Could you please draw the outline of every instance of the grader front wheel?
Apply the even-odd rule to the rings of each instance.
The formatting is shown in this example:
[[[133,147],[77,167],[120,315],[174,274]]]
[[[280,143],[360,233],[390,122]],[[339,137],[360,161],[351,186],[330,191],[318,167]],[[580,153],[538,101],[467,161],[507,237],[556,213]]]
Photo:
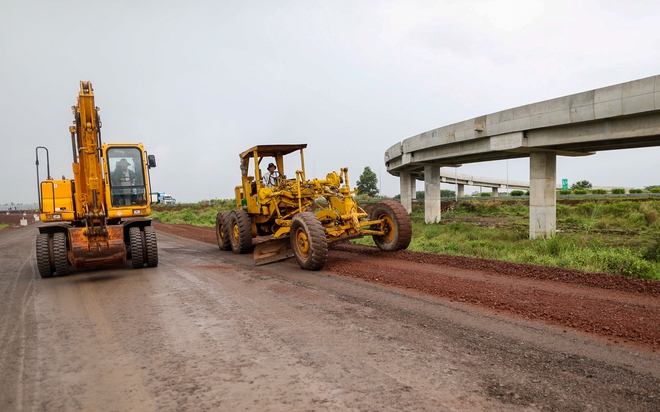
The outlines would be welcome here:
[[[302,268],[308,270],[319,270],[323,268],[327,260],[328,250],[327,241],[324,228],[319,219],[312,212],[303,212],[295,215],[291,223],[290,238],[293,251],[297,261]]]
[[[407,248],[411,240],[412,230],[410,217],[405,209],[399,202],[391,200],[385,200],[375,205],[370,213],[369,220],[381,220],[381,224],[373,228],[383,230],[384,235],[373,235],[372,238],[381,251],[395,251]]]
[[[238,254],[245,253],[251,250],[252,244],[252,231],[250,218],[246,211],[240,210],[233,210],[229,216],[229,224],[228,229],[231,246],[233,252]]]

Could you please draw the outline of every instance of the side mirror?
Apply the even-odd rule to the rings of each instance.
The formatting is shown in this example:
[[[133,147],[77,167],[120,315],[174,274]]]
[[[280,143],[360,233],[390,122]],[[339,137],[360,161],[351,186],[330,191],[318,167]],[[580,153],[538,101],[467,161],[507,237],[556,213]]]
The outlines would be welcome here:
[[[148,155],[147,160],[148,169],[149,168],[155,168],[156,166],[156,160],[154,155]]]

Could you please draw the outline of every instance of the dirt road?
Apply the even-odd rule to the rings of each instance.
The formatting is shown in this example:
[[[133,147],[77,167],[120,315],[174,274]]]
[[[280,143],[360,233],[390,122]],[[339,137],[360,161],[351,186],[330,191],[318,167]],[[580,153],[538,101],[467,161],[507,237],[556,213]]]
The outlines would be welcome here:
[[[0,230],[0,410],[197,410],[318,411],[587,410],[660,410],[660,357],[649,340],[616,341],[543,320],[528,320],[513,311],[495,309],[452,295],[464,280],[469,287],[504,285],[504,279],[466,267],[438,266],[452,282],[435,284],[445,295],[396,284],[396,274],[405,279],[405,267],[387,263],[377,267],[378,258],[363,252],[333,250],[336,260],[324,272],[303,272],[292,261],[254,268],[251,257],[219,251],[216,246],[158,231],[160,266],[133,271],[130,266],[45,279],[38,277],[34,253],[35,226]],[[640,305],[654,315],[658,297],[651,292],[596,289],[581,283],[572,288],[575,300],[614,299],[615,305]],[[519,288],[510,291],[536,290],[532,279],[521,278]],[[570,288],[570,282],[550,285],[556,289]],[[543,293],[537,293],[542,304],[550,304]],[[657,317],[646,321],[658,329]],[[374,279],[355,279],[370,272]],[[386,285],[379,284],[381,276],[389,281]]]

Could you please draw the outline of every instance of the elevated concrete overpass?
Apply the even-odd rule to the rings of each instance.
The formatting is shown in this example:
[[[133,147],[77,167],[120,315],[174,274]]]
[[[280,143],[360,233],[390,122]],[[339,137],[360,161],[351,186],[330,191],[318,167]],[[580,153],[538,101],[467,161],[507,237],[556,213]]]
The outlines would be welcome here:
[[[497,196],[499,192],[499,189],[514,189],[529,190],[529,182],[511,180],[488,177],[469,175],[456,173],[452,171],[440,168],[440,175],[441,183],[457,185],[457,196],[461,198],[464,194],[464,189],[465,185],[472,186],[487,187],[491,188],[492,195]],[[415,180],[412,180],[411,185],[420,177],[419,180],[424,180],[423,173],[412,175]]]
[[[457,186],[457,193],[458,197],[464,196],[464,186],[469,186],[486,187],[491,188],[491,192],[493,196],[498,196],[499,189],[514,190],[530,190],[530,181],[517,181],[513,180],[489,177],[470,175],[457,173],[452,170],[441,168],[440,173],[441,183],[448,184],[453,184]],[[591,189],[602,189],[610,191],[616,188],[622,188],[628,191],[634,187],[612,186],[595,186]],[[411,175],[414,179],[411,184],[417,183],[414,180],[424,180],[423,172]],[[562,185],[557,183],[556,190],[562,190]],[[416,195],[413,191],[412,196]]]
[[[530,238],[552,235],[556,229],[556,156],[586,156],[598,151],[660,146],[660,75],[509,109],[431,130],[404,140],[390,147],[385,153],[385,164],[389,173],[400,177],[401,199],[403,205],[410,211],[414,179],[420,178],[422,170],[425,184],[425,221],[429,223],[440,221],[440,167],[447,166],[454,167],[469,163],[526,157],[530,157]]]

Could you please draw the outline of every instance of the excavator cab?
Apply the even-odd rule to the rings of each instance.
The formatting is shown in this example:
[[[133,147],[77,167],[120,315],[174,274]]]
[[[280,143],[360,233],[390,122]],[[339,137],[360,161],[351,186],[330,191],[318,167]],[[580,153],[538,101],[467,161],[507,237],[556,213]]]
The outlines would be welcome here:
[[[145,157],[142,148],[136,146],[130,147],[124,147],[123,146],[106,148],[105,160],[107,165],[106,170],[108,170],[109,196],[111,208],[139,207],[147,207],[150,200],[146,193],[149,193],[147,178],[147,173],[144,160]]]

